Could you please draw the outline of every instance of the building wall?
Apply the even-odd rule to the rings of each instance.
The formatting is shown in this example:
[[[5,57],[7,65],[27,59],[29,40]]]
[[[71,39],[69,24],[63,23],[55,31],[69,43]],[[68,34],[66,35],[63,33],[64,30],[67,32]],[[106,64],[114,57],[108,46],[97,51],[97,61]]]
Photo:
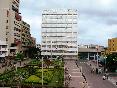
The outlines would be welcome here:
[[[44,10],[42,16],[42,48],[41,46],[42,51],[42,55],[57,55],[72,56],[76,56],[78,55],[77,38],[77,10],[70,10],[72,9],[66,10],[61,9],[57,10]]]
[[[20,27],[21,22],[21,18],[22,18],[19,13],[19,0],[0,0],[0,12],[1,10],[0,19],[0,27],[1,27],[0,31],[2,32],[0,36],[0,39],[4,41],[6,41],[6,42],[8,45],[9,51],[9,55],[12,55],[14,52],[14,54],[20,51],[21,49],[21,44],[20,46],[21,40],[21,25]]]
[[[7,14],[7,10],[3,9],[0,9],[1,14],[0,15],[0,40],[2,41],[6,41],[6,26],[9,24],[6,23],[6,19],[8,19],[6,15]]]
[[[30,36],[31,38],[30,29],[30,25],[23,21],[22,20],[21,27],[21,35],[22,47],[25,47],[30,46]]]
[[[31,45],[32,47],[36,47],[36,38],[32,37],[31,36],[31,40],[29,41],[31,41]]]
[[[113,39],[108,39],[108,45],[109,53],[116,53],[117,51],[117,38],[111,38]]]

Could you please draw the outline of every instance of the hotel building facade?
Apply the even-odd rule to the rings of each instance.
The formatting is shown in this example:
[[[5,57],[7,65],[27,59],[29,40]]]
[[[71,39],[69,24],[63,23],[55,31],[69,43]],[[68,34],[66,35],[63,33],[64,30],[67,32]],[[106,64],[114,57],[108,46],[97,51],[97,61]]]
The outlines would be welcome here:
[[[67,9],[68,10],[60,9],[53,9],[49,10],[44,10],[42,14],[42,32],[41,30],[42,38],[42,43],[41,45],[42,55],[52,56],[50,57],[62,56],[66,57],[66,59],[76,58],[78,54],[78,50],[77,37],[77,21],[78,17],[77,10]]]

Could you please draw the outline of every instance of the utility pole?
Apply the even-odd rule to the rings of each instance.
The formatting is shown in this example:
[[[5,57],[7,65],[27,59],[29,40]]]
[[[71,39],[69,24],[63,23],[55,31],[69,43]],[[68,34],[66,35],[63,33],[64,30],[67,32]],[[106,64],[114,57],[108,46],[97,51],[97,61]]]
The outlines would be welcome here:
[[[98,61],[98,46],[96,46],[97,52],[97,56],[96,54],[97,58],[97,65],[96,70],[96,74],[98,74],[98,66],[99,68]]]
[[[43,56],[42,58],[42,88],[43,86]]]

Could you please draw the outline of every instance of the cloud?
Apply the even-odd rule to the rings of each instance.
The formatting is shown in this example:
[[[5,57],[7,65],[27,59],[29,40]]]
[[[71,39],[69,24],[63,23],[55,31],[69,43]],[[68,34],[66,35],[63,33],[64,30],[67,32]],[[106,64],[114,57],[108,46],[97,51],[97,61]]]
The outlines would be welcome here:
[[[78,33],[79,31],[78,39],[80,44],[91,44],[91,43],[104,45],[107,46],[108,37],[109,38],[116,37],[117,31],[116,32],[117,26],[117,7],[117,0],[71,0],[73,1],[69,0],[28,0],[28,3],[27,0],[21,0],[21,4],[20,11],[22,14],[24,21],[25,21],[31,25],[31,34],[35,37],[37,38],[37,42],[40,43],[41,41],[41,15],[43,10],[46,9],[67,8],[78,9],[78,16],[79,14],[78,23]]]

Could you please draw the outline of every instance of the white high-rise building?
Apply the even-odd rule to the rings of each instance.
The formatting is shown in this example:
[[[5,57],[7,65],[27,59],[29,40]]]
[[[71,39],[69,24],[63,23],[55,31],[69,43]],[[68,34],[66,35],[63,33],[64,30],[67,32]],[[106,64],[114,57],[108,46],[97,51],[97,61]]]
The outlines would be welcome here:
[[[77,37],[77,19],[78,17],[77,10],[69,9],[65,10],[67,9],[53,9],[49,10],[44,10],[42,14],[42,43],[41,45],[42,55],[46,55],[54,57],[59,56],[63,56],[67,58],[67,59],[76,58],[78,54],[78,50]]]

